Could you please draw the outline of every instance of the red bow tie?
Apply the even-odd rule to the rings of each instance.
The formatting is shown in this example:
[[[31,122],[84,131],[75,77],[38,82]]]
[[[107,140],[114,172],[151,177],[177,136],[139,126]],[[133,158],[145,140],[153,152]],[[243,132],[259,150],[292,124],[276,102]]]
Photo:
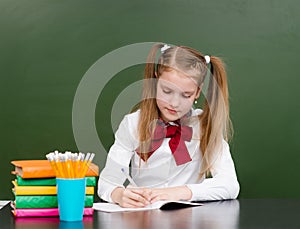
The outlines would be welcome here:
[[[150,147],[150,151],[147,153],[147,157],[145,158],[149,158],[161,145],[165,137],[166,138],[171,138],[169,142],[169,146],[170,148],[177,165],[181,165],[186,163],[192,160],[190,156],[184,141],[191,141],[192,135],[192,127],[187,126],[175,125],[166,124],[160,121],[159,120],[154,131],[153,139],[152,139]],[[139,149],[137,149],[137,152],[141,157],[144,161],[144,157],[139,153]]]

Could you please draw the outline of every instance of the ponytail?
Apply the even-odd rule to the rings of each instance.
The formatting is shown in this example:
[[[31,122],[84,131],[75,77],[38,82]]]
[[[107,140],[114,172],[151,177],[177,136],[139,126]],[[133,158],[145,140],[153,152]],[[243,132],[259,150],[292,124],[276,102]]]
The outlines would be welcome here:
[[[155,77],[156,71],[156,67],[157,51],[163,47],[163,44],[155,44],[151,49],[148,55],[144,74],[143,89],[142,100],[140,104],[140,112],[138,128],[140,146],[139,147],[142,159],[146,161],[147,160],[147,156],[146,152],[148,152],[150,140],[152,132],[149,128],[151,128],[154,120],[157,120],[159,115],[158,109],[156,103],[156,75]]]
[[[222,143],[223,139],[229,140],[230,136],[231,128],[231,124],[229,116],[229,108],[228,93],[227,78],[225,69],[224,64],[221,59],[217,57],[212,56],[210,57],[211,65],[211,71],[210,78],[207,95],[204,103],[203,112],[199,117],[201,125],[202,132],[200,141],[200,147],[202,154],[202,163],[201,170],[199,176],[201,177],[205,174],[209,173],[213,163],[217,158],[222,149]]]

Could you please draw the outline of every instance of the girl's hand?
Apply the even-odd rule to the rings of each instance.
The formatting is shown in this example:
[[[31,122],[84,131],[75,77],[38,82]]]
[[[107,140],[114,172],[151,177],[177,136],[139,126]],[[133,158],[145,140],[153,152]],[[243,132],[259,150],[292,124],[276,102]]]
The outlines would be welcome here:
[[[145,206],[150,204],[151,195],[151,191],[150,189],[142,188],[125,188],[118,187],[112,192],[111,197],[114,202],[118,204],[122,207],[130,208],[145,207]]]
[[[151,203],[153,203],[160,200],[167,200],[171,201],[184,200],[190,200],[192,197],[192,193],[190,189],[186,186],[177,186],[179,187],[161,188],[156,188],[152,189],[151,198]]]

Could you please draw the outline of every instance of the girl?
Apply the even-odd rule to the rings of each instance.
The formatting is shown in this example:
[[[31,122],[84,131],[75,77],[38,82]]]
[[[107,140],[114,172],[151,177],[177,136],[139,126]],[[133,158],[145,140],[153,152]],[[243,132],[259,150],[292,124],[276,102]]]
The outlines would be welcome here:
[[[226,73],[222,62],[219,58],[212,56],[204,56],[192,48],[181,46],[171,46],[160,44],[155,44],[150,51],[145,69],[143,92],[143,97],[138,110],[124,117],[115,135],[115,141],[109,151],[105,167],[100,175],[98,185],[98,195],[104,200],[118,204],[123,207],[142,207],[159,200],[185,200],[196,201],[230,199],[237,198],[239,191],[239,185],[227,142],[230,132],[230,126],[228,96]],[[203,110],[193,108],[193,104],[199,97],[204,83],[205,77],[209,77],[209,83],[204,102]],[[133,179],[130,185],[125,188],[124,183],[130,171]],[[158,61],[155,61],[159,53]],[[207,70],[210,65],[210,72]]]

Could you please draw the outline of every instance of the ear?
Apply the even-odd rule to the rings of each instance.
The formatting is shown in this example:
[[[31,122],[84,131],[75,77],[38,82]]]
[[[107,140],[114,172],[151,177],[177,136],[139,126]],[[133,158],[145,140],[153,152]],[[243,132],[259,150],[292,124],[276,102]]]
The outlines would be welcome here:
[[[195,99],[198,99],[200,96],[201,91],[203,86],[203,82],[197,89],[196,96],[195,94]]]

